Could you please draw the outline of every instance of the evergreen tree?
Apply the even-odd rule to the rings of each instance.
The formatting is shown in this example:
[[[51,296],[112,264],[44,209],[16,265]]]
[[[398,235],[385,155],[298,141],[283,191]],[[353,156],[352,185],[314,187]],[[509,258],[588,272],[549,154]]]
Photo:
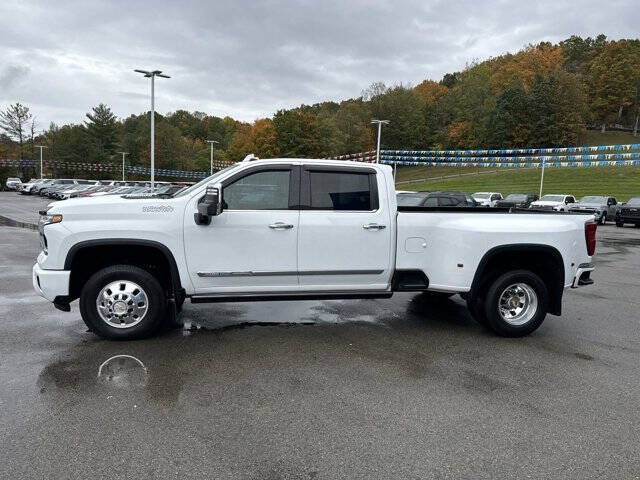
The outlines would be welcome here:
[[[92,113],[86,113],[87,121],[85,121],[85,128],[88,135],[96,147],[98,160],[103,160],[110,157],[115,153],[118,143],[118,123],[116,117],[106,105],[101,103],[96,107],[92,107]]]

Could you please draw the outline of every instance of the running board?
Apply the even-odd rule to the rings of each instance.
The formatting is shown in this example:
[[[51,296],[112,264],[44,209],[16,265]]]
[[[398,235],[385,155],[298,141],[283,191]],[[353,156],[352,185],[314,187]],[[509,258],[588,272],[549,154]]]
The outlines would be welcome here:
[[[367,299],[382,299],[392,297],[393,292],[389,291],[354,291],[350,292],[338,291],[329,291],[325,292],[300,292],[284,293],[280,292],[276,293],[265,292],[259,293],[245,293],[241,294],[237,293],[205,294],[191,296],[191,303],[235,302],[274,301],[309,300]]]

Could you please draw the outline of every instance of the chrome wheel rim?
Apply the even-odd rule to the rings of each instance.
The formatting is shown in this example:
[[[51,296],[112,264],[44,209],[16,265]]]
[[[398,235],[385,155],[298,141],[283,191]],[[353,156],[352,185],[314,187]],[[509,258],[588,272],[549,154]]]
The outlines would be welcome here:
[[[108,284],[100,291],[96,300],[96,305],[98,313],[101,319],[108,325],[115,328],[130,328],[136,325],[142,321],[147,313],[148,309],[148,298],[146,292],[137,284],[129,280],[118,280]]]
[[[528,323],[536,314],[538,305],[538,299],[535,290],[525,283],[516,283],[505,288],[499,298],[498,305],[498,313],[502,319],[511,325],[518,326]]]

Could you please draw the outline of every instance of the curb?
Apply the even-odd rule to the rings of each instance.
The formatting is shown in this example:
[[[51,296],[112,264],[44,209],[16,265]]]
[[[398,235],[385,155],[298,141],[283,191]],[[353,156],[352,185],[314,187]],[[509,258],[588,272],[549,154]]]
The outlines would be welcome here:
[[[2,215],[0,215],[0,226],[6,226],[29,229],[35,231],[39,230],[37,224],[19,221]]]

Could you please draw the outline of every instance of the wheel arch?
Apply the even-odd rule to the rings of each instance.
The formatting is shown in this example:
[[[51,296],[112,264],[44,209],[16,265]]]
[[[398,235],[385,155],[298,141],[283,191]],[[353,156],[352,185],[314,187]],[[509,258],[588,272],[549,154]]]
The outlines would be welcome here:
[[[506,244],[494,247],[487,251],[478,264],[468,296],[472,300],[479,296],[484,285],[504,272],[515,269],[524,269],[529,270],[541,277],[548,289],[549,295],[549,313],[556,315],[561,315],[564,287],[565,271],[563,258],[558,249],[549,245],[539,244]]]
[[[184,300],[185,291],[181,283],[179,271],[174,256],[168,247],[156,241],[144,239],[118,238],[116,239],[98,239],[82,241],[74,245],[68,250],[64,264],[64,269],[71,271],[68,303],[78,297],[82,282],[87,280],[90,275],[99,269],[117,262],[123,262],[149,268],[144,262],[154,261],[158,263],[157,267],[165,286],[169,292],[177,300]],[[127,253],[123,253],[122,247],[129,247]]]

